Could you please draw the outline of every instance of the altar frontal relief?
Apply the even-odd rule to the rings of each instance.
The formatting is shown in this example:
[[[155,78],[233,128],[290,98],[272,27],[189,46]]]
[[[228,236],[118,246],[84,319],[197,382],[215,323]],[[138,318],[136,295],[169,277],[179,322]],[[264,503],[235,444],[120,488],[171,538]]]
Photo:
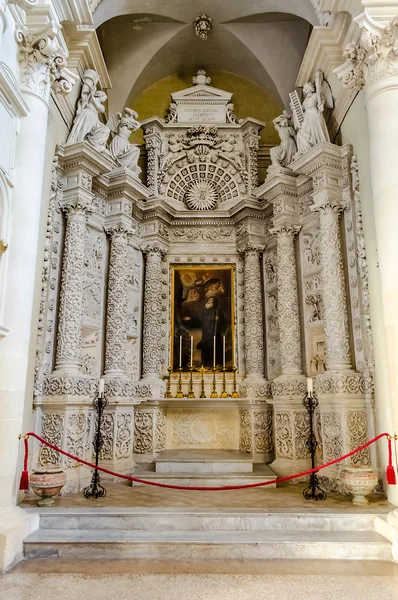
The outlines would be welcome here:
[[[202,365],[208,369],[212,369],[214,365],[220,370],[225,362],[226,371],[232,371],[234,366],[233,360],[234,322],[233,298],[234,288],[234,267],[221,266],[219,267],[172,267],[172,325],[171,338],[173,371],[177,371],[181,365],[183,371],[188,371],[191,364],[194,369],[200,369]]]

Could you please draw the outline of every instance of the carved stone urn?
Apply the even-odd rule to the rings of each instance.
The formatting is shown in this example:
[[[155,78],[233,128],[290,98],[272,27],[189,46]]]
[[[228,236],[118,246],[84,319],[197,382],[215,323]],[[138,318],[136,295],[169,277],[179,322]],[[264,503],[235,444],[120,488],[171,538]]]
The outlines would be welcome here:
[[[340,475],[341,480],[344,484],[349,492],[353,497],[352,504],[360,506],[365,506],[369,504],[368,500],[364,497],[369,494],[370,494],[378,483],[378,475],[377,470],[367,466],[359,465],[351,465],[344,468]]]
[[[55,502],[53,497],[60,493],[67,480],[67,477],[64,471],[59,467],[44,467],[40,468],[34,469],[30,477],[30,485],[36,495],[37,495],[41,498],[38,503],[38,506],[45,507],[52,506]]]

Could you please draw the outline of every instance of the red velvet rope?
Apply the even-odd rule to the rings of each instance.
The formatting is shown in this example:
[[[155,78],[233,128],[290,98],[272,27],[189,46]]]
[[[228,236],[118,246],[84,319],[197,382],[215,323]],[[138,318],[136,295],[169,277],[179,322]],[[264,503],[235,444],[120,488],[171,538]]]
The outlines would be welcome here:
[[[120,474],[100,466],[97,467],[93,464],[78,457],[72,455],[57,446],[52,444],[33,432],[29,432],[24,436],[25,446],[25,452],[24,467],[27,466],[28,448],[28,438],[31,436],[47,446],[65,456],[91,468],[96,468],[102,472],[122,479],[134,482],[157,487],[181,490],[194,491],[214,491],[235,490],[262,487],[292,480],[297,478],[306,476],[338,463],[348,458],[365,449],[382,438],[387,437],[391,442],[391,436],[387,433],[383,433],[379,435],[348,453],[313,469],[307,470],[300,473],[274,479],[270,481],[241,485],[237,485],[214,487],[184,486],[174,485],[145,480],[127,475]],[[392,453],[389,452],[389,464],[387,469],[392,468]],[[19,489],[28,489],[26,486]]]

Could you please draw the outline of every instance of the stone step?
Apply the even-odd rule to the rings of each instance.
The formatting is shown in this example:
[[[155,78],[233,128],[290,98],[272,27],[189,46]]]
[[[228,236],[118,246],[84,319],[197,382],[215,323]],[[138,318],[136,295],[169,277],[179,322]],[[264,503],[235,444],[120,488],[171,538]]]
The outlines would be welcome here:
[[[155,461],[155,469],[156,473],[168,473],[179,474],[183,473],[196,474],[210,474],[214,473],[221,474],[228,474],[249,473],[253,472],[253,459],[251,455],[244,452],[231,450],[165,450],[159,454]]]
[[[24,554],[27,559],[42,558],[95,559],[179,559],[183,560],[196,559],[309,559],[372,560],[391,561],[391,544],[375,532],[346,532],[242,531],[179,531],[61,530],[41,529],[27,537],[24,543]]]
[[[30,508],[26,510],[40,514],[40,530],[91,530],[174,531],[178,530],[203,531],[294,531],[298,532],[327,531],[374,531],[376,518],[385,519],[385,515],[374,511],[346,511],[326,512],[316,508],[311,511],[298,511],[287,513],[277,509],[252,510],[198,509],[162,508],[59,508]]]
[[[230,472],[216,471],[212,472],[208,470],[196,472],[192,470],[176,472],[171,471],[167,472],[161,472],[155,471],[155,464],[143,465],[137,468],[134,472],[135,477],[148,481],[153,481],[159,483],[166,483],[172,485],[180,485],[190,487],[198,486],[201,487],[213,487],[243,485],[275,480],[276,476],[272,470],[267,465],[261,464],[255,465],[248,463],[253,472],[244,472],[240,471]],[[135,486],[144,484],[133,482],[132,485]],[[276,487],[275,483],[267,487]],[[208,462],[205,467],[208,469]]]

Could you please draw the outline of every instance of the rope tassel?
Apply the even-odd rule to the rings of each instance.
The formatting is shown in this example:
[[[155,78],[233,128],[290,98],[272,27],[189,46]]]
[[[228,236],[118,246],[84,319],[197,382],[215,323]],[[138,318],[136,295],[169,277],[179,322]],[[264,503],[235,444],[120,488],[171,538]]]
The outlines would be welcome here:
[[[386,470],[386,475],[387,483],[390,485],[396,485],[396,475],[394,467],[392,463],[392,441],[390,435],[388,438],[388,464]]]
[[[28,438],[26,435],[24,438],[24,446],[25,450],[24,459],[24,468],[21,475],[20,481],[20,485],[19,489],[25,491],[29,489],[29,482],[28,461],[28,451],[29,453],[28,444]]]

